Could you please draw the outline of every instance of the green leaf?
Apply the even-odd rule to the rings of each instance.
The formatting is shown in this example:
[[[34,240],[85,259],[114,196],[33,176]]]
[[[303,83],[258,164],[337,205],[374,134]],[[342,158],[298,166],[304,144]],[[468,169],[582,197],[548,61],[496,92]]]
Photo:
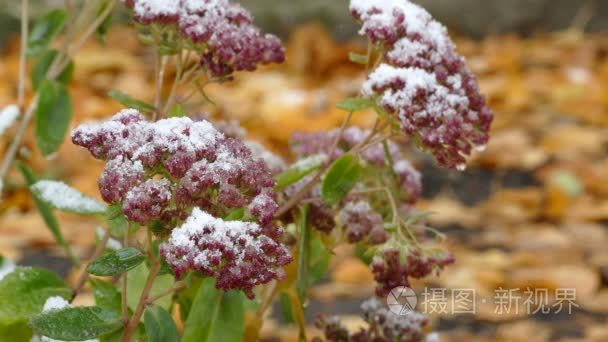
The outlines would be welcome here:
[[[206,278],[200,288],[195,299],[185,325],[184,335],[182,341],[187,342],[223,341],[230,342],[242,341],[244,336],[244,318],[245,314],[244,303],[245,298],[243,294],[235,291],[223,292],[215,288],[215,280],[212,278]]]
[[[54,296],[60,296],[66,299],[70,299],[72,295],[71,289],[64,283],[62,279],[53,273],[44,269],[25,267],[17,267],[14,271],[6,275],[0,282],[0,324],[7,325],[26,320],[32,316],[41,312],[47,298]]]
[[[372,100],[365,98],[360,98],[348,98],[342,101],[337,104],[337,108],[347,111],[352,112],[363,110],[373,107],[374,104]]]
[[[280,298],[279,296],[279,301],[281,312],[284,323],[289,324],[295,323],[295,320],[293,316],[291,305],[291,301],[289,297],[286,293],[281,293]]]
[[[127,220],[122,210],[122,206],[119,204],[112,204],[107,207],[106,214],[106,221],[111,232],[113,236],[115,236],[121,239],[124,235],[128,226]]]
[[[0,341],[30,341],[33,334],[33,331],[25,321],[20,322],[8,325],[0,325]]]
[[[72,115],[72,102],[66,86],[60,83],[53,81],[45,80],[41,82],[38,92],[39,97],[36,109],[36,117],[35,121],[36,127],[36,138],[37,144],[43,154],[47,156],[57,151],[62,143],[69,127]]]
[[[112,284],[108,282],[98,279],[88,279],[92,287],[96,305],[102,308],[111,309],[117,312],[121,312],[121,294],[116,287]]]
[[[113,276],[121,274],[136,267],[145,260],[145,257],[137,248],[129,247],[106,253],[90,263],[86,269],[88,273],[99,276]]]
[[[106,36],[110,26],[112,22],[112,18],[113,16],[111,12],[103,21],[99,26],[96,31],[96,35],[97,39],[101,44],[105,44]],[[103,13],[112,2],[112,1],[107,0],[102,3],[97,13],[98,17]]]
[[[33,193],[33,198],[36,205],[41,215],[47,226],[52,233],[57,243],[61,245],[67,251],[69,251],[69,247],[64,238],[60,229],[58,221],[54,215],[52,208],[48,204],[44,202]],[[18,161],[15,163],[22,173],[25,180],[28,186],[31,186],[37,182],[36,176],[33,173],[26,165]]]
[[[330,205],[336,204],[346,195],[351,191],[356,184],[361,174],[362,169],[356,156],[349,154],[345,154],[333,162],[323,181],[321,190],[322,196],[325,202]]]
[[[30,322],[31,325],[38,334],[49,337],[53,339],[67,341],[79,341],[96,338],[100,336],[108,334],[119,329],[123,326],[121,315],[112,310],[106,309],[99,307],[67,307],[67,308],[51,310],[33,317]]]
[[[280,190],[297,182],[316,170],[324,163],[326,159],[325,155],[317,154],[298,161],[292,165],[285,171],[275,177],[276,183],[275,190]]]
[[[27,56],[35,56],[46,50],[51,41],[60,33],[64,26],[68,17],[68,13],[64,10],[57,9],[50,12],[38,21],[33,28],[29,37],[27,45]]]
[[[144,314],[144,321],[149,342],[179,342],[180,338],[174,321],[168,312],[160,306],[154,305],[146,310]]]
[[[43,80],[47,79],[47,75],[48,71],[59,52],[55,50],[48,50],[41,55],[36,62],[36,63],[32,70],[31,75],[31,79],[34,89],[38,89],[39,85]],[[62,72],[55,80],[60,83],[65,84],[70,82],[72,78],[74,70],[74,65],[73,61],[71,61],[65,68]]]
[[[105,213],[106,207],[104,204],[83,194],[75,189],[62,182],[47,180],[41,180],[30,186],[30,189],[37,197],[52,207],[59,210],[70,213],[87,214],[98,214]]]
[[[307,284],[309,287],[313,285],[323,278],[327,272],[329,267],[330,259],[331,255],[323,243],[320,239],[316,238],[311,240],[310,247],[310,251],[308,275]]]
[[[133,98],[126,94],[117,90],[111,90],[108,94],[111,98],[125,106],[125,107],[132,108],[145,112],[155,112],[156,108],[150,104]]]
[[[299,298],[301,303],[304,303],[308,286],[308,276],[310,257],[310,233],[311,227],[309,227],[308,221],[309,205],[305,205],[299,208],[299,228],[298,255],[298,259],[296,287]]]
[[[245,212],[244,208],[238,208],[240,209],[236,209],[229,212],[224,219],[224,220],[228,221],[232,221],[241,220],[244,216]]]
[[[173,117],[186,117],[187,115],[186,109],[185,108],[182,104],[179,103],[173,104],[170,109],[168,114],[170,118]]]
[[[365,55],[360,54],[352,52],[350,52],[349,55],[349,60],[354,63],[365,65],[369,64],[368,63],[368,57]]]
[[[178,305],[179,303],[180,315],[181,319],[184,323],[187,320],[193,304],[203,280],[200,276],[196,276],[192,273],[188,273],[184,280],[187,284],[186,288],[178,293],[177,300]]]
[[[141,263],[136,267],[128,271],[127,296],[127,305],[133,310],[135,310],[139,302],[140,296],[143,290],[149,271],[145,263]],[[174,276],[170,275],[159,275],[154,282],[149,296],[152,297],[165,292],[173,287],[175,280]],[[166,309],[170,308],[172,300],[171,296],[166,296],[154,302],[158,305]]]

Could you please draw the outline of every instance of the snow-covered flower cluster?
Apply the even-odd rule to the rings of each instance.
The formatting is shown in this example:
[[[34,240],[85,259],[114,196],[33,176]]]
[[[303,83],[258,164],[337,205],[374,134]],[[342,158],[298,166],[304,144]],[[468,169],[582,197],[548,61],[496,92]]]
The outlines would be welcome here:
[[[361,24],[360,34],[368,36],[372,42],[382,49],[382,63],[369,76],[362,88],[363,96],[376,99],[387,112],[396,115],[405,133],[413,137],[426,149],[432,152],[441,165],[451,168],[464,168],[467,157],[474,148],[482,149],[488,141],[488,132],[493,118],[493,114],[480,93],[475,76],[468,70],[463,57],[459,55],[444,26],[439,23],[423,8],[406,0],[350,0],[350,11]]]
[[[264,234],[262,229],[256,222],[226,221],[214,217],[196,207],[183,225],[173,230],[170,239],[160,247],[161,254],[179,277],[191,270],[195,270],[205,275],[217,278],[216,286],[223,290],[242,289],[248,297],[253,298],[252,288],[257,285],[266,283],[274,279],[282,279],[284,275],[281,267],[291,262],[291,257],[286,247]]]
[[[105,202],[120,205],[127,219],[145,225],[154,225],[158,234],[167,234],[175,227],[183,223],[182,229],[173,230],[169,243],[163,248],[164,254],[179,277],[189,268],[218,277],[218,288],[241,288],[248,292],[255,285],[281,275],[273,267],[286,264],[290,257],[278,243],[283,229],[274,225],[273,216],[278,207],[272,187],[275,183],[270,172],[261,158],[256,158],[241,140],[227,137],[216,129],[207,121],[194,121],[188,118],[174,118],[148,122],[136,109],[124,109],[106,122],[81,125],[72,132],[72,140],[75,144],[87,148],[96,158],[108,161],[99,181],[100,192]],[[224,217],[242,209],[242,222],[233,223],[207,219]],[[265,262],[269,273],[236,271],[241,268],[251,270],[252,264],[260,268]],[[192,237],[189,251],[184,250],[186,232]],[[241,232],[227,232],[226,227],[241,227]],[[266,257],[260,254],[255,258],[257,253],[269,253]]]
[[[200,52],[201,63],[214,77],[222,77],[230,75],[235,71],[254,71],[259,64],[280,63],[284,62],[284,50],[279,39],[275,35],[261,33],[259,29],[254,25],[252,16],[246,9],[227,0],[122,0],[126,5],[133,9],[135,21],[145,25],[156,24],[171,27],[175,27],[181,38],[189,42],[189,46]]]
[[[415,311],[410,311],[402,315],[398,315],[390,312],[378,298],[374,297],[362,303],[361,308],[363,312],[363,317],[367,324],[365,328],[360,328],[357,332],[352,332],[342,325],[338,317],[329,317],[319,316],[316,322],[317,327],[323,330],[326,341],[335,342],[348,342],[352,341],[363,342],[387,342],[391,341],[410,342],[431,342],[433,334],[428,334],[425,330],[429,323],[425,315]]]
[[[379,254],[375,256],[371,264],[371,269],[378,284],[376,290],[376,294],[380,297],[384,297],[389,294],[392,289],[399,286],[409,286],[409,277],[420,279],[429,275],[433,272],[439,272],[446,266],[454,262],[454,258],[450,253],[440,250],[434,250],[432,254],[413,247],[404,252],[397,248],[393,248],[389,247],[382,250]]]

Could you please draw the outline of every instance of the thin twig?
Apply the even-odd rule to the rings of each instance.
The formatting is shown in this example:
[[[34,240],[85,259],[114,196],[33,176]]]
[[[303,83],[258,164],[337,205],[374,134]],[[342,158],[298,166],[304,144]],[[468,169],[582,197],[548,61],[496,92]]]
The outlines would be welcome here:
[[[127,296],[128,274],[127,272],[124,272],[122,277],[121,300],[121,311],[125,322],[128,322],[128,313]],[[128,248],[129,244],[130,223],[127,224],[123,239],[123,248]]]
[[[186,288],[186,284],[182,282],[176,282],[173,287],[147,299],[146,305],[150,305],[154,303],[156,301],[166,296],[174,293]]]
[[[157,261],[153,264],[145,284],[142,292],[136,309],[133,315],[127,322],[123,334],[121,338],[121,342],[131,342],[131,337],[137,326],[145,309],[147,302],[149,298],[149,294],[160,269],[160,262]]]
[[[92,262],[96,259],[102,254],[106,247],[111,235],[110,231],[107,227],[103,236],[90,259]],[[78,279],[72,291],[73,295],[72,296],[72,301],[76,296],[81,291],[89,277],[89,273],[85,269]]]
[[[29,0],[22,0],[21,23],[21,45],[20,49],[19,72],[18,95],[18,104],[22,111],[25,97],[25,83],[26,55],[28,35],[28,16]]]

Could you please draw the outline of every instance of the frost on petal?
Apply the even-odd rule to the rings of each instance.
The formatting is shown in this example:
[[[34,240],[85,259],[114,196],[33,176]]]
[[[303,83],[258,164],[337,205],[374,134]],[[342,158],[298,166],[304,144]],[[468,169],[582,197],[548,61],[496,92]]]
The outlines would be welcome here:
[[[167,206],[172,196],[171,185],[167,179],[150,179],[131,189],[126,195],[122,206],[124,214],[130,221],[137,222],[145,226],[150,221],[158,217]]]
[[[173,230],[169,239],[165,244],[161,245],[161,253],[165,259],[175,272],[177,277],[182,277],[188,270],[195,270],[205,275],[217,278],[216,286],[221,290],[239,289],[244,291],[248,297],[253,298],[253,286],[266,283],[274,279],[281,279],[284,275],[281,267],[292,261],[287,248],[275,240],[263,234],[262,228],[255,222],[227,221],[214,217],[198,208],[194,208],[191,216],[180,226]]]
[[[361,200],[356,202],[349,202],[345,204],[338,214],[338,223],[344,227],[349,243],[355,243],[370,237],[370,233],[378,231],[375,235],[384,232],[382,216],[374,211],[368,201]],[[376,243],[383,243],[388,239],[388,235],[385,232],[384,239],[379,239],[382,241],[372,241]]]
[[[109,203],[115,203],[121,201],[128,190],[142,182],[144,178],[144,169],[142,163],[139,161],[131,161],[122,156],[120,156],[107,163],[103,173],[98,182],[102,198]]]
[[[0,136],[2,136],[7,129],[15,122],[18,117],[20,113],[19,107],[15,105],[9,105],[0,111]]]
[[[43,201],[48,203],[53,207],[62,211],[87,214],[97,213],[101,213],[105,212],[106,208],[104,204],[98,201],[88,197],[71,187],[62,182],[45,180],[41,180],[31,186],[31,190]]]

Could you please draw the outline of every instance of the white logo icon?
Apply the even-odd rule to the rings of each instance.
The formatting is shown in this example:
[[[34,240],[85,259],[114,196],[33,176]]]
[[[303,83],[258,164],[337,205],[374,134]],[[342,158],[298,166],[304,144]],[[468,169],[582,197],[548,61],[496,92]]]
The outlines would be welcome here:
[[[410,312],[414,311],[417,303],[417,297],[415,293],[411,288],[401,286],[392,289],[388,295],[386,300],[390,311],[398,315],[406,315]]]

